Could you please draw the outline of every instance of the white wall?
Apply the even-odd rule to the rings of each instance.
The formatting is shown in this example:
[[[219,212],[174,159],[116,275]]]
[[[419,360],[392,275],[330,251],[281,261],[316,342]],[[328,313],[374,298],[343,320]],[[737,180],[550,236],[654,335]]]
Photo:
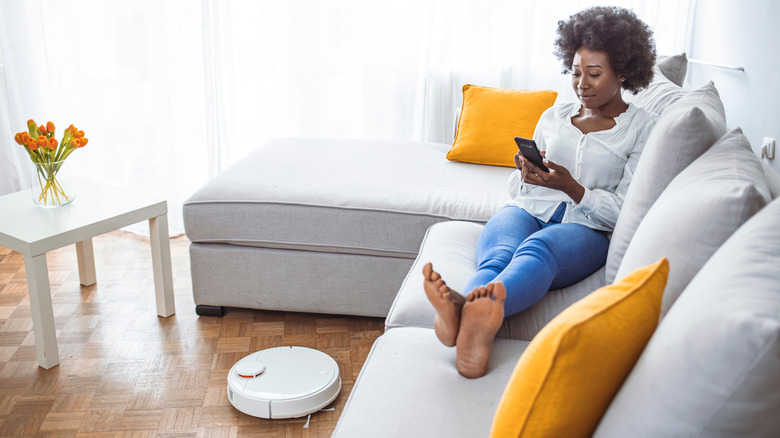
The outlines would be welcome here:
[[[758,155],[763,137],[771,137],[780,143],[780,3],[775,0],[697,0],[690,43],[688,50],[688,57],[712,62],[745,67],[745,72],[727,70],[689,63],[687,81],[689,86],[698,87],[710,80],[714,81],[724,103],[729,129],[741,127]],[[767,162],[772,168],[780,172],[780,154],[776,151],[775,159]]]

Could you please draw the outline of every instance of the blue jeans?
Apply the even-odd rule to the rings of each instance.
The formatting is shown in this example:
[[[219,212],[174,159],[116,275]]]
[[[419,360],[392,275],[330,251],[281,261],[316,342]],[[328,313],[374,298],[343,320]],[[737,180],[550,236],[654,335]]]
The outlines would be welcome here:
[[[477,271],[468,283],[464,293],[492,282],[502,282],[506,289],[505,316],[513,315],[525,310],[540,300],[549,289],[558,289],[578,282],[596,271],[606,263],[609,241],[606,234],[580,224],[560,223],[564,213],[566,204],[561,205],[548,223],[543,222],[519,207],[507,206],[498,211],[486,224],[480,236],[477,247]]]

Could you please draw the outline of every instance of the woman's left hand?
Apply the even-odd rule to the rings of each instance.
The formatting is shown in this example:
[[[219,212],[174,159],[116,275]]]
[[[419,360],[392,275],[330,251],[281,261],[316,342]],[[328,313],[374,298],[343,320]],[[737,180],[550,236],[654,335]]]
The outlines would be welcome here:
[[[549,160],[545,160],[545,164],[551,172],[546,172],[542,170],[529,161],[520,156],[523,161],[523,180],[527,183],[562,191],[568,195],[575,203],[579,203],[584,195],[585,189],[572,176],[568,169]]]

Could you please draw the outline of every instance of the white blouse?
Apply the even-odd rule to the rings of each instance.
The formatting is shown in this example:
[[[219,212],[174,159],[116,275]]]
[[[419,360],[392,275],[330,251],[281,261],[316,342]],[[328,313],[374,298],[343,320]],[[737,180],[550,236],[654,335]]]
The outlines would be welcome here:
[[[509,193],[512,200],[507,204],[521,207],[544,222],[548,222],[561,202],[566,203],[567,207],[562,222],[581,224],[597,230],[609,231],[613,230],[625,196],[646,141],[658,117],[630,103],[627,110],[615,118],[616,125],[611,129],[584,134],[570,122],[579,112],[582,105],[578,102],[551,107],[543,113],[536,127],[534,138],[540,150],[546,150],[546,158],[568,169],[571,174],[585,189],[585,194],[578,205],[563,192],[540,186],[524,183],[519,169],[512,173],[509,179]]]

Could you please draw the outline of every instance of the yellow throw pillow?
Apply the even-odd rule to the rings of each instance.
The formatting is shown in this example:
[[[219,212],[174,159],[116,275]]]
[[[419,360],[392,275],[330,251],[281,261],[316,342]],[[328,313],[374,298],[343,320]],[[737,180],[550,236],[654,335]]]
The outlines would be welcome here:
[[[667,258],[662,258],[658,263],[636,270],[621,280],[596,291],[566,309],[543,328],[528,346],[515,368],[500,402],[494,419],[491,437],[588,437],[592,435],[609,404],[639,357],[657,325],[660,312],[661,301],[669,270]]]
[[[515,167],[513,158],[517,151],[514,136],[532,138],[537,124],[543,112],[554,104],[558,93],[551,90],[536,91],[503,89],[478,86],[468,84],[463,86],[463,101],[455,141],[447,156],[448,160],[482,164]]]

